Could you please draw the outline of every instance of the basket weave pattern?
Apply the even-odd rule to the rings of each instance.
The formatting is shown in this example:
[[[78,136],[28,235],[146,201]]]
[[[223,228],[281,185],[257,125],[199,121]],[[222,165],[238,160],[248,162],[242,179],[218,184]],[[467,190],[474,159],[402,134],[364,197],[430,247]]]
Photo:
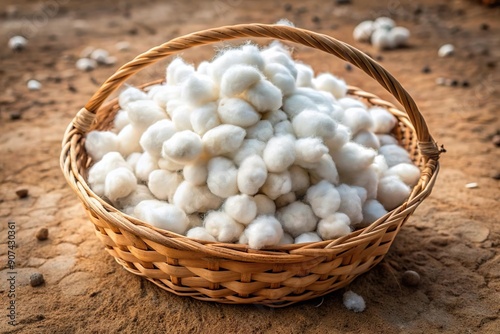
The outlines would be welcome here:
[[[146,278],[167,291],[202,300],[226,303],[255,303],[278,307],[321,296],[347,285],[359,275],[369,270],[383,259],[401,227],[423,200],[430,194],[439,170],[439,151],[414,101],[393,76],[361,51],[328,36],[292,27],[256,24],[249,24],[212,29],[177,38],[150,50],[124,65],[104,83],[68,126],[62,144],[61,167],[68,182],[80,199],[88,216],[95,227],[96,234],[107,250],[126,270]],[[353,64],[375,79],[403,105],[406,112],[398,110],[394,105],[355,87],[349,87],[349,94],[363,98],[370,104],[387,108],[399,121],[394,131],[395,136],[421,170],[421,177],[407,201],[367,227],[337,239],[306,244],[276,246],[271,249],[253,250],[244,245],[196,241],[177,234],[155,228],[119,211],[93,193],[86,181],[87,171],[92,162],[85,152],[84,145],[85,134],[94,129],[110,129],[118,107],[116,99],[103,105],[104,101],[129,77],[143,68],[163,58],[191,47],[244,37],[265,37],[294,42],[327,52]]]

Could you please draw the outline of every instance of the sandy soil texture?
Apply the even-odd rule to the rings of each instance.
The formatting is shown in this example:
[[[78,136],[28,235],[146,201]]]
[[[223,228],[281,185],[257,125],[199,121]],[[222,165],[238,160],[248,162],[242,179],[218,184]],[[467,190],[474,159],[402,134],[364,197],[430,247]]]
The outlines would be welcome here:
[[[500,333],[500,213],[500,149],[497,144],[500,133],[500,7],[487,8],[474,1],[379,1],[357,0],[342,5],[337,1],[247,1],[239,0],[179,1],[134,1],[3,0],[0,6],[0,333],[299,333]],[[272,23],[286,17],[298,26],[331,35],[370,53],[397,78],[416,100],[425,117],[434,137],[448,152],[441,157],[441,172],[432,194],[418,209],[401,231],[385,259],[371,271],[355,280],[349,288],[364,297],[368,308],[362,313],[353,313],[342,306],[342,289],[324,297],[282,309],[271,309],[259,306],[230,306],[203,302],[166,293],[150,283],[123,270],[102,248],[75,195],[66,184],[59,167],[60,142],[66,126],[104,80],[122,64],[149,48],[182,34],[220,25],[253,22]],[[389,15],[412,32],[410,47],[387,52],[378,52],[368,45],[354,42],[351,31],[359,21],[382,15]],[[298,48],[296,55],[319,71],[331,71],[345,78],[349,83],[394,101],[378,84],[356,69],[349,70],[342,61],[306,48]],[[17,326],[8,326],[8,221],[16,222],[16,316]],[[87,72],[78,71],[74,64],[86,46],[102,47],[118,58],[116,64]],[[148,82],[162,77],[166,62],[142,72],[131,82]],[[16,53],[7,48],[8,37],[22,33],[30,39],[27,49]],[[183,55],[194,62],[212,57],[213,48],[207,47]],[[408,270],[419,272],[421,279],[419,286],[410,287],[402,283],[403,273]],[[439,59],[437,49],[446,42],[456,45],[455,56]],[[29,286],[30,275],[37,272],[44,274],[45,283],[37,287]],[[26,86],[28,79],[37,79],[44,85],[40,91],[29,91]],[[457,80],[457,86],[436,85],[438,77]],[[49,230],[48,240],[40,241],[34,236],[41,227]],[[114,45],[120,41],[129,41],[129,51],[118,51]],[[20,199],[15,193],[21,189],[28,189],[28,197]],[[475,181],[479,187],[470,189],[464,185]]]

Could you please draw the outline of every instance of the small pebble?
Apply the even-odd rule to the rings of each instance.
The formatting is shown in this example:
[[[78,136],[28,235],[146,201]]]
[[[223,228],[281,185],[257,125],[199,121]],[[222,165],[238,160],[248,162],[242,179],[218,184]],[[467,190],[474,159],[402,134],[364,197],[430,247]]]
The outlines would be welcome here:
[[[470,86],[469,81],[465,80],[461,82],[461,86],[464,87],[468,87]]]
[[[453,55],[455,50],[454,46],[451,44],[447,44],[443,45],[439,48],[438,53],[439,57],[447,57]]]
[[[76,62],[76,66],[79,70],[84,71],[91,71],[96,68],[97,64],[97,63],[95,60],[87,58],[81,58]]]
[[[113,65],[117,62],[117,58],[113,56],[108,56],[105,60],[103,64],[108,66]]]
[[[36,91],[41,89],[42,85],[39,81],[35,80],[32,79],[27,82],[27,88],[31,91]]]
[[[109,54],[106,50],[102,49],[96,49],[90,54],[90,58],[96,61],[97,63],[102,64],[106,64],[106,61],[109,56]]]
[[[496,134],[498,135],[494,135],[492,139],[493,144],[497,147],[500,147],[500,135]]]
[[[436,80],[436,84],[442,86],[446,84],[446,79],[442,77],[438,77]]]
[[[9,39],[8,45],[11,50],[16,51],[21,51],[25,49],[27,45],[28,42],[27,39],[22,36],[13,36],[13,37]]]
[[[79,57],[82,58],[90,58],[91,55],[95,48],[91,46],[87,46],[81,51]]]
[[[500,180],[500,172],[494,174],[493,173],[492,178],[496,180]]]
[[[478,188],[478,183],[474,182],[470,183],[468,183],[464,186],[469,189],[473,189]]]
[[[22,118],[22,114],[20,112],[14,111],[16,112],[11,112],[10,115],[10,119],[13,120],[18,120]]]
[[[429,73],[431,72],[431,68],[430,67],[426,65],[426,66],[423,67],[421,71],[423,73]]]
[[[313,22],[317,24],[319,24],[321,20],[318,16],[314,16],[312,19],[312,23]]]
[[[345,63],[345,69],[348,71],[352,71],[353,68],[351,64],[347,63],[346,65]]]
[[[336,4],[342,5],[346,4],[350,4],[351,2],[351,0],[336,0]]]
[[[43,275],[40,273],[35,273],[30,276],[30,284],[32,287],[36,287],[42,285],[45,281]]]
[[[122,41],[115,44],[115,48],[119,51],[123,52],[124,51],[128,51],[130,48],[130,43],[127,41]]]
[[[480,29],[484,31],[490,30],[488,29],[490,28],[489,24],[485,23],[483,23],[480,25]]]
[[[383,59],[384,59],[382,55],[376,55],[375,59],[378,61],[383,61]]]
[[[292,5],[288,3],[287,2],[284,6],[284,10],[288,12],[292,10]]]
[[[420,282],[420,276],[417,272],[410,270],[403,272],[402,280],[403,284],[407,286],[417,286]]]
[[[459,86],[458,85],[458,80],[454,79],[452,79],[449,81],[449,85],[453,87]]]
[[[36,238],[41,241],[48,239],[48,229],[46,228],[41,228],[37,231],[36,236]]]
[[[25,198],[27,197],[29,193],[28,189],[20,189],[16,191],[16,194],[20,199]]]

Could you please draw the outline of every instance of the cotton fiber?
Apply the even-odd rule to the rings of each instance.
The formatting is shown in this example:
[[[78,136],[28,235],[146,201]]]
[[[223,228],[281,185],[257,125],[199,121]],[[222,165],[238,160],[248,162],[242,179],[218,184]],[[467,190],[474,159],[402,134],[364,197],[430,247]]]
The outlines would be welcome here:
[[[310,204],[313,211],[315,215],[321,218],[326,218],[336,213],[340,206],[341,198],[339,193],[332,184],[327,181],[323,180],[309,188],[306,195],[307,202]]]
[[[371,114],[373,121],[373,131],[378,134],[388,134],[393,129],[397,122],[397,118],[385,109],[380,107],[373,107],[369,109],[370,116]]]
[[[352,134],[356,135],[359,131],[364,130],[371,130],[373,127],[373,120],[370,114],[364,108],[355,107],[349,108],[345,110],[344,116],[342,120],[342,123],[350,128]]]
[[[312,210],[310,206],[306,204],[298,201],[292,203],[287,206],[282,208],[277,211],[277,217],[282,225],[285,232],[289,233],[292,237],[296,237],[303,233],[308,232],[314,231],[316,229],[317,219]]]
[[[177,172],[182,170],[184,166],[184,165],[173,161],[167,158],[162,158],[158,159],[158,166],[161,170],[162,169],[173,172]]]
[[[368,199],[364,204],[362,208],[363,218],[361,226],[367,226],[380,218],[386,214],[387,214],[387,212],[381,203],[375,199]]]
[[[313,137],[330,137],[334,135],[337,125],[335,121],[328,116],[311,110],[305,110],[294,118],[292,122],[293,128],[298,138]]]
[[[384,176],[394,175],[399,177],[403,182],[409,186],[413,186],[416,185],[420,177],[420,173],[421,173],[419,168],[412,164],[406,163],[401,163],[394,166],[390,168],[385,172]]]
[[[215,100],[218,98],[218,91],[215,84],[208,76],[199,74],[194,74],[185,79],[181,87],[181,97],[184,101],[188,102],[193,105],[202,105]]]
[[[320,160],[314,168],[310,170],[311,183],[315,184],[321,180],[325,180],[333,184],[339,184],[339,175],[335,164],[331,156],[325,153]]]
[[[113,202],[114,205],[123,209],[128,215],[133,215],[135,207],[142,201],[147,200],[152,200],[157,198],[151,193],[146,185],[138,184],[134,191],[129,194],[128,196],[120,198]]]
[[[257,155],[262,157],[264,150],[267,144],[257,139],[245,139],[241,145],[237,150],[225,155],[230,158],[231,158],[236,165],[240,166],[246,158],[253,155]]]
[[[188,130],[192,131],[194,130],[191,123],[191,114],[193,110],[193,106],[184,104],[184,105],[177,106],[171,113],[171,119],[177,130],[181,131],[184,130]]]
[[[280,136],[278,137],[274,137],[269,140],[263,152],[263,159],[267,167],[268,171],[278,173],[282,172],[286,170],[292,165],[295,160],[295,143],[293,137],[289,136]]]
[[[175,59],[168,65],[166,73],[166,81],[167,85],[176,85],[181,84],[192,76],[195,72],[194,67],[185,63],[180,57]]]
[[[217,240],[203,227],[194,227],[187,231],[186,235],[188,238],[206,241],[212,242],[216,242]]]
[[[337,212],[325,218],[320,220],[317,227],[317,232],[320,237],[324,240],[328,240],[338,238],[346,235],[351,233],[350,223],[350,219],[345,213]]]
[[[378,150],[380,147],[380,143],[378,138],[373,132],[366,130],[361,130],[354,136],[353,141],[354,142],[359,144],[365,147],[375,149],[373,150]]]
[[[136,189],[137,185],[137,180],[135,176],[129,168],[124,167],[120,167],[111,171],[106,175],[104,189],[104,195],[112,201],[116,201],[117,199],[125,197],[131,194]]]
[[[280,89],[283,95],[288,95],[292,93],[295,89],[295,79],[288,69],[284,66],[278,63],[270,63],[265,66],[264,73],[268,80],[274,85]]]
[[[130,124],[124,127],[118,134],[117,136],[119,151],[123,156],[127,156],[135,152],[142,152],[141,147],[139,142],[142,135],[142,132],[136,129]]]
[[[294,244],[294,238],[292,237],[287,233],[283,233],[283,235],[279,242],[279,245],[287,245]]]
[[[291,119],[292,119],[303,111],[308,110],[319,111],[316,104],[308,97],[301,94],[293,94],[285,97],[283,104],[283,110],[287,115]]]
[[[366,169],[374,160],[377,154],[374,150],[366,148],[356,143],[352,142],[349,142],[344,145],[337,151],[331,152],[333,159],[340,174],[349,173]]]
[[[138,160],[136,164],[135,171],[138,180],[143,181],[147,181],[151,172],[159,168],[158,164],[158,160],[145,151]]]
[[[187,214],[191,214],[197,212],[208,212],[206,211],[219,208],[222,203],[222,199],[213,194],[208,188],[207,186],[196,186],[186,181],[184,181],[178,186],[171,202]]]
[[[243,65],[236,65],[231,67],[222,75],[220,87],[220,91],[222,96],[229,97],[233,97],[238,96],[244,92],[250,87],[257,83],[262,79],[262,75],[257,68],[247,65],[241,64]]]
[[[245,137],[246,133],[244,129],[240,127],[228,124],[223,124],[206,132],[202,137],[203,145],[206,151],[213,156],[220,155],[232,152],[237,150],[241,145]]]
[[[208,187],[213,194],[222,198],[226,198],[238,194],[238,188],[237,181],[238,171],[236,167],[232,161],[226,158],[222,157],[216,157],[211,159],[208,163],[208,172],[207,183]]]
[[[249,156],[242,162],[238,171],[237,178],[237,183],[238,189],[241,193],[245,194],[252,195],[256,194],[266,181],[268,173],[264,160],[258,155],[253,155]]]
[[[173,201],[173,197],[176,191],[179,186],[183,181],[182,176],[178,173],[165,170],[161,169],[157,169],[152,171],[149,175],[148,180],[148,186],[152,194],[158,199],[163,200],[167,200],[171,203]]]
[[[130,86],[124,90],[119,94],[118,101],[119,105],[122,109],[126,110],[128,105],[130,102],[146,100],[148,98],[146,93],[139,89],[131,86]]]
[[[219,118],[222,122],[226,124],[230,124],[242,127],[246,127],[251,126],[257,123],[260,119],[260,114],[256,112],[252,105],[245,101],[239,98],[222,98],[219,103],[218,110],[218,114]]]
[[[277,109],[279,110],[275,110],[264,113],[262,119],[265,120],[269,121],[273,127],[278,123],[282,121],[287,120],[287,114],[281,110]]]
[[[127,103],[126,108],[130,122],[135,128],[141,131],[145,130],[154,123],[167,117],[166,113],[154,101],[148,100],[138,100]]]
[[[403,203],[406,198],[410,195],[411,189],[398,177],[394,175],[389,175],[381,179],[378,186],[378,191],[377,200],[383,205],[386,210],[391,210],[397,207]]]
[[[224,212],[228,214],[232,218],[238,222],[244,225],[248,225],[256,217],[257,213],[257,206],[255,202],[252,197],[245,194],[232,196],[227,198],[224,204]]]
[[[189,119],[191,124],[191,128],[198,134],[202,136],[208,131],[216,127],[221,124],[217,111],[217,104],[213,102],[194,108],[189,115]]]
[[[256,204],[257,208],[257,215],[274,215],[276,211],[276,207],[275,202],[265,195],[261,194],[258,194],[254,196],[254,200]]]
[[[262,121],[258,121],[255,125],[251,126],[246,129],[246,139],[254,139],[258,140],[262,142],[266,142],[272,137],[274,133],[274,129],[271,123],[267,120],[260,120]]]
[[[298,139],[295,143],[295,155],[297,160],[310,163],[317,163],[322,157],[326,153],[328,153],[328,149],[323,143],[321,139],[316,137],[309,137],[305,138]]]
[[[347,86],[344,80],[338,78],[328,73],[322,73],[316,77],[313,81],[314,87],[319,90],[325,91],[331,93],[337,100],[346,96],[347,90]]]
[[[113,121],[113,130],[111,130],[115,133],[119,133],[126,125],[130,124],[130,122],[128,118],[128,113],[124,110],[119,110],[115,116],[114,120]]]
[[[281,208],[290,204],[296,201],[298,199],[297,198],[294,192],[289,192],[289,193],[281,195],[274,201],[277,208]]]
[[[271,246],[278,245],[280,241],[283,236],[283,229],[279,221],[273,216],[268,216],[260,215],[248,225],[244,231],[244,235],[248,238],[248,245],[253,249],[259,249],[263,248],[267,246]]]
[[[185,180],[195,185],[200,186],[206,184],[207,179],[208,175],[208,169],[206,163],[201,162],[195,163],[197,162],[184,166],[183,171],[183,175]]]
[[[294,241],[295,244],[307,243],[316,242],[322,241],[321,237],[315,232],[305,232],[307,233],[303,233],[296,237]]]
[[[343,298],[343,303],[346,308],[357,313],[359,312],[363,312],[364,311],[366,307],[364,299],[359,295],[355,293],[352,291],[348,291],[344,293]]]
[[[280,108],[282,104],[282,93],[279,88],[275,86],[270,82],[266,80],[261,80],[252,86],[241,96],[254,106],[257,111],[262,112],[270,111],[275,110]]]
[[[148,152],[152,157],[160,158],[162,153],[163,143],[171,138],[177,131],[174,125],[171,121],[167,119],[163,119],[151,125],[142,135],[139,142],[144,151]]]
[[[301,196],[305,194],[308,189],[310,185],[310,181],[308,172],[300,166],[294,165],[290,167],[289,171],[291,179],[291,189],[297,196]]]
[[[96,161],[101,160],[106,153],[118,151],[119,147],[118,140],[116,134],[106,131],[98,131],[94,130],[89,132],[86,137],[85,146],[86,151],[93,160]]]
[[[362,213],[362,203],[357,191],[353,188],[345,184],[341,184],[336,188],[341,198],[341,202],[338,211],[346,214],[349,218],[352,225],[354,226],[362,221],[363,218]]]
[[[266,195],[273,200],[277,199],[278,197],[291,191],[292,184],[291,183],[291,177],[289,171],[278,173],[268,173],[268,176],[264,184],[261,188],[261,192]]]
[[[291,122],[287,120],[285,120],[275,124],[274,129],[274,135],[277,137],[288,135],[294,138],[295,134]]]
[[[401,163],[405,163],[412,164],[409,154],[405,149],[398,145],[393,144],[391,145],[385,145],[380,148],[379,153],[383,155],[387,163],[388,167],[392,167],[396,165]]]
[[[167,140],[163,143],[162,152],[162,156],[169,159],[182,164],[190,163],[198,159],[202,152],[203,146],[202,140],[199,135],[189,130],[186,130],[175,133],[171,138]]]
[[[188,226],[188,220],[184,211],[173,205],[166,202],[155,200],[147,200],[139,203],[135,208],[134,213],[140,219],[156,227],[179,234],[184,234]]]
[[[312,87],[313,85],[312,80],[314,76],[314,72],[312,68],[308,65],[296,62],[295,66],[297,70],[296,87]]]
[[[244,225],[238,223],[227,214],[225,212],[217,211],[211,211],[206,215],[204,222],[204,226],[208,233],[214,237],[217,241],[222,242],[233,242],[238,240],[244,229]]]

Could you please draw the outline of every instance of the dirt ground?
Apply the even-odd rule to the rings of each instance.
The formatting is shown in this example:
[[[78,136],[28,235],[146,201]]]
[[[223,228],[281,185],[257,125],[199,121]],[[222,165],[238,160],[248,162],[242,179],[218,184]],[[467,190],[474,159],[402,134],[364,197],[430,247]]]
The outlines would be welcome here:
[[[486,8],[473,1],[367,1],[356,0],[342,6],[335,1],[245,1],[239,0],[179,1],[133,1],[3,0],[0,5],[0,258],[1,333],[10,333],[315,333],[500,333],[500,256],[499,199],[500,149],[493,144],[494,135],[500,133],[500,62],[500,8]],[[286,17],[300,27],[332,35],[374,55],[406,87],[421,109],[434,137],[448,152],[441,157],[441,171],[433,192],[405,225],[382,263],[353,282],[349,288],[364,297],[368,308],[362,313],[353,313],[342,306],[343,289],[323,297],[279,310],[259,306],[236,306],[208,303],[167,293],[150,283],[125,271],[103,250],[75,195],[66,183],[59,168],[60,143],[66,126],[100,84],[119,66],[138,54],[175,36],[219,25],[254,22],[272,23]],[[410,47],[380,54],[370,46],[354,42],[351,31],[361,20],[374,18],[386,14],[412,31]],[[394,101],[378,84],[356,69],[348,71],[343,62],[306,48],[298,48],[296,56],[311,64],[318,71],[331,71],[345,78],[349,83]],[[16,222],[16,315],[17,327],[8,325],[7,221]],[[102,47],[118,58],[116,64],[86,73],[77,70],[74,63],[86,46]],[[22,33],[30,40],[27,49],[17,54],[6,47],[8,37]],[[144,71],[133,82],[146,82],[163,77],[165,62]],[[404,286],[401,279],[405,270],[416,270],[422,281],[415,287]],[[183,54],[194,62],[211,57],[213,48],[207,47]],[[437,58],[437,49],[446,42],[456,45],[456,54],[449,58]],[[29,276],[36,271],[43,274],[46,282],[37,288],[29,286]],[[458,80],[458,87],[438,86],[435,80],[440,77]],[[35,78],[44,85],[40,91],[28,91],[26,81]],[[49,229],[49,240],[38,241],[34,235],[42,226]],[[115,43],[128,40],[131,46],[128,51],[117,51]],[[19,200],[15,190],[29,189],[29,196]],[[470,181],[479,184],[474,190],[464,187]],[[431,73],[422,73],[426,65]]]

